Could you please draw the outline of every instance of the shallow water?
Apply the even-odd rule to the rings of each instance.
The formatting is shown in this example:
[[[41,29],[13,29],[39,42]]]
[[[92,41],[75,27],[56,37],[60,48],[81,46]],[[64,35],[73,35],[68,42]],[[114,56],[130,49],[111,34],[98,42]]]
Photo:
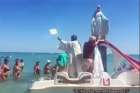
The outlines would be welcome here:
[[[28,79],[27,76],[23,76],[22,79],[17,81],[13,80],[11,79],[13,78],[9,78],[9,80],[5,81],[1,81],[0,84],[0,93],[26,93],[29,85],[29,82],[31,82],[31,78],[30,80],[28,76]]]

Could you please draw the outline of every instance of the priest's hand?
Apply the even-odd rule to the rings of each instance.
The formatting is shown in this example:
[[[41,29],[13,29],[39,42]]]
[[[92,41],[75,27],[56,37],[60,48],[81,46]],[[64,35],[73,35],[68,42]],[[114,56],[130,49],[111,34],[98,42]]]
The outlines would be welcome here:
[[[61,39],[58,35],[57,39],[60,41],[61,41]]]

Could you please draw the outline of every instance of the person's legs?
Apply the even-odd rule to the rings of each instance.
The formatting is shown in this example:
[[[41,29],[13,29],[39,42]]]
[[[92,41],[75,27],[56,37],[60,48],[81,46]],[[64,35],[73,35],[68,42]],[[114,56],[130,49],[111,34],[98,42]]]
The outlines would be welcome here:
[[[75,66],[77,75],[79,74],[77,73],[83,72],[82,67],[82,55],[80,54],[81,55],[77,55],[75,58]]]
[[[77,66],[76,62],[75,57],[73,57],[72,62],[72,64],[70,64],[69,63],[68,72],[70,78],[74,78],[77,77],[78,73],[77,72]]]
[[[35,73],[34,71],[34,77],[37,81],[40,77],[40,71],[36,71]]]
[[[100,46],[99,44],[99,50],[101,54],[103,64],[104,68],[104,71],[107,72],[107,48],[104,46]]]
[[[2,74],[2,80],[6,80],[8,77],[8,72],[6,72]]]
[[[83,72],[87,72],[87,67],[88,69],[87,63],[87,59],[83,59],[82,68]]]
[[[14,79],[18,80],[20,77],[20,72],[17,72],[16,74],[16,78]]]
[[[75,79],[78,75],[78,66],[79,66],[77,62],[77,58],[75,57],[73,57],[73,67],[74,71],[73,74]]]
[[[74,67],[73,69],[73,64],[69,64],[68,67],[68,73],[69,77],[73,77]]]
[[[68,73],[69,77],[73,77],[74,69],[73,62],[74,62],[72,54],[69,54],[69,60],[68,69]]]
[[[84,59],[84,62],[83,67],[82,67],[84,72],[91,72],[92,74],[93,68],[93,60],[90,58],[86,58],[88,59]]]
[[[87,62],[88,66],[87,72],[91,72],[92,74],[93,70],[93,59],[89,58],[87,60],[88,64]]]

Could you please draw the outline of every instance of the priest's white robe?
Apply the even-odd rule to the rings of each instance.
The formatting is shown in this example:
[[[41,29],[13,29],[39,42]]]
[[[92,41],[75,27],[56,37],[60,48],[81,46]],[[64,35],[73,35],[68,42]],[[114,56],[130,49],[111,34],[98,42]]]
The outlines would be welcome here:
[[[82,72],[82,61],[81,63],[82,59],[82,52],[80,44],[78,40],[72,41],[67,41],[61,40],[59,45],[59,49],[65,51],[69,54],[69,60],[70,58],[69,62],[68,71],[70,77],[77,77],[78,73],[81,72]]]

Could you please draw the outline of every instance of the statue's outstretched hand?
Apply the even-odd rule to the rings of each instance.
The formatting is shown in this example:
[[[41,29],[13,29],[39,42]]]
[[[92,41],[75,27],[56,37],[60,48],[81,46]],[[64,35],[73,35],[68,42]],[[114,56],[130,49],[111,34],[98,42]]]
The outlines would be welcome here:
[[[60,41],[61,41],[61,39],[58,35],[57,39]]]

